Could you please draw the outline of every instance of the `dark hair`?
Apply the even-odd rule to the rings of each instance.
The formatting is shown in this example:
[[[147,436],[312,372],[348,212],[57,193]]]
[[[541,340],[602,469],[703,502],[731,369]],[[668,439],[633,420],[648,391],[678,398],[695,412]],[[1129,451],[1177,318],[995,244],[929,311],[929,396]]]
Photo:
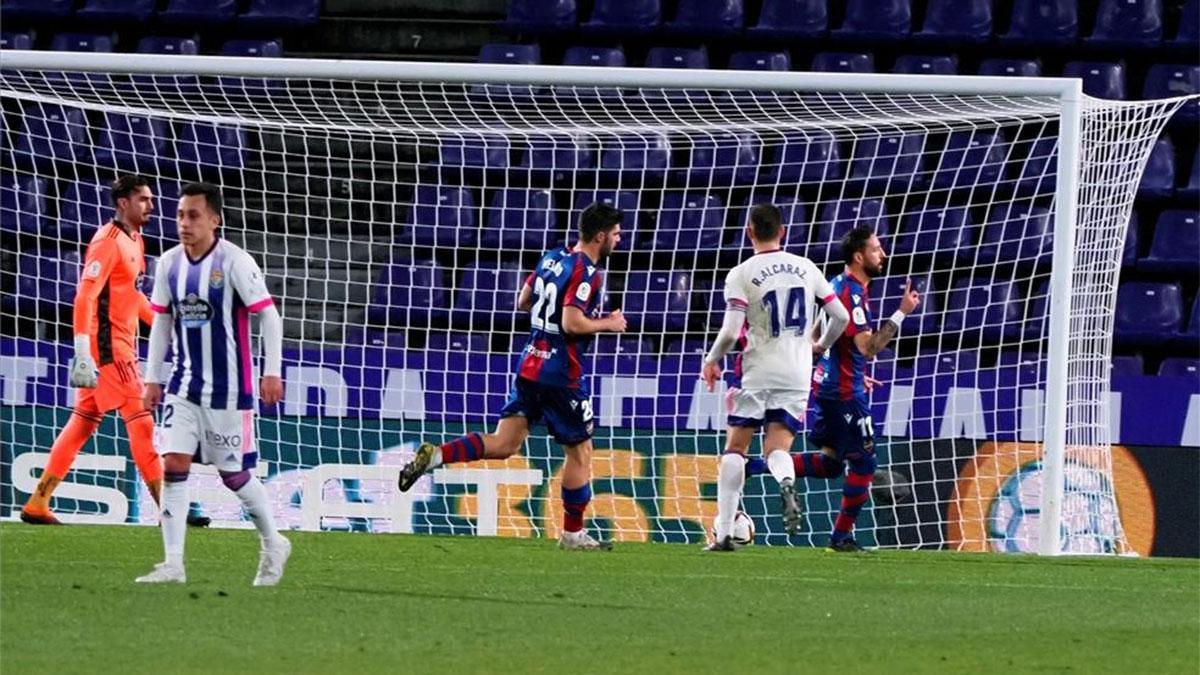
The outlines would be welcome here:
[[[600,202],[594,202],[582,212],[579,225],[579,232],[582,241],[591,241],[598,233],[609,231],[622,222],[624,215],[622,211],[610,205]]]
[[[125,174],[120,176],[112,182],[110,194],[112,204],[115,208],[119,199],[128,198],[133,192],[142,187],[149,187],[151,182],[145,177],[138,174]]]
[[[180,191],[180,197],[201,195],[205,197],[206,203],[213,212],[220,216],[222,211],[222,199],[220,191],[218,187],[209,183],[199,182],[193,182],[185,185]]]
[[[867,226],[861,225],[854,228],[843,237],[842,242],[842,249],[844,261],[847,265],[851,264],[855,253],[864,251],[869,241],[874,235],[873,229]]]
[[[750,220],[755,237],[761,241],[771,241],[780,235],[782,227],[782,213],[778,207],[770,203],[760,203],[753,206],[750,212]]]

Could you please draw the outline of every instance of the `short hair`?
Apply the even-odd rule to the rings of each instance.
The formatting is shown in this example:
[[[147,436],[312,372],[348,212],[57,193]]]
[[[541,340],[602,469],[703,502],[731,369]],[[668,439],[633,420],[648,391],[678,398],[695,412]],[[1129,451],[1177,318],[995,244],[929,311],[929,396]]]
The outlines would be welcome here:
[[[841,243],[844,262],[848,265],[852,263],[854,254],[865,250],[869,241],[875,234],[872,228],[863,224],[854,228],[844,236]]]
[[[130,197],[134,191],[142,187],[150,187],[150,182],[146,177],[139,174],[124,174],[115,179],[111,184],[110,195],[112,204],[115,208],[119,199]]]
[[[778,237],[782,229],[782,213],[778,207],[770,203],[760,203],[753,206],[750,212],[750,221],[755,237],[761,241],[769,241]]]
[[[602,202],[595,202],[584,209],[581,215],[579,225],[579,231],[581,239],[586,242],[594,238],[598,233],[609,231],[622,222],[624,215],[621,210]]]
[[[204,196],[206,202],[210,209],[219,216],[221,215],[223,203],[220,191],[218,187],[209,183],[199,182],[193,182],[185,185],[180,191],[180,197],[189,196],[195,196],[199,195]]]

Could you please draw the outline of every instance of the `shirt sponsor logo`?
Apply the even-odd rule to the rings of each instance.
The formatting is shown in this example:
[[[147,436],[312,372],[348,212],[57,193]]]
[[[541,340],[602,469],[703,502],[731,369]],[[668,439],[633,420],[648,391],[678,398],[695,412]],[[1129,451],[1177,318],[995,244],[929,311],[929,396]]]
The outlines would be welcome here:
[[[179,314],[179,319],[184,328],[200,328],[208,324],[214,313],[213,307],[205,300],[200,298],[194,293],[190,293],[178,304]]]

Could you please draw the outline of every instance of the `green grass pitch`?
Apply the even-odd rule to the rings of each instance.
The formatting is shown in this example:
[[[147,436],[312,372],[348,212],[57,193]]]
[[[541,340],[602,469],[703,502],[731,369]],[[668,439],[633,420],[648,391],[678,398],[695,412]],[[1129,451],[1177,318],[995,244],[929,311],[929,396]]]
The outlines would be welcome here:
[[[849,556],[810,549],[748,548],[733,554],[704,554],[691,545],[618,544],[612,552],[562,552],[543,540],[290,532],[295,552],[279,588],[252,589],[258,542],[251,531],[189,531],[187,585],[147,587],[132,582],[160,559],[159,533],[147,527],[35,527],[0,525],[0,673],[107,673],[636,672],[1116,672],[1196,673],[1200,667],[1200,561],[1066,558],[884,551]]]

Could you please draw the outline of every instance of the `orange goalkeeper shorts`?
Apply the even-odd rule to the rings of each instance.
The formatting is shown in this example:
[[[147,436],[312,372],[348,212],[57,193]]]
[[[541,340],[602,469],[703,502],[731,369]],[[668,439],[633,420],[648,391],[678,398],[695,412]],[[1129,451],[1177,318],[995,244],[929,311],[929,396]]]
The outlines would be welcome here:
[[[141,398],[143,393],[143,381],[137,362],[113,362],[99,367],[98,385],[94,388],[77,388],[77,405],[87,408],[93,407],[101,414],[123,407],[130,398]]]

